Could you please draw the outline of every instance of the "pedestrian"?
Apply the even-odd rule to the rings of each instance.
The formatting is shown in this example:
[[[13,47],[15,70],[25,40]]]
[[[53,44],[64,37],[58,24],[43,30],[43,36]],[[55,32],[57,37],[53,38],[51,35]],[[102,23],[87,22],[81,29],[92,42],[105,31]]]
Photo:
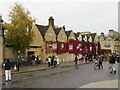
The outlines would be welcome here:
[[[102,56],[99,56],[98,61],[99,63],[98,68],[99,70],[101,66],[103,70],[103,66],[102,63],[103,59]]]
[[[51,59],[51,66],[53,66],[54,62],[54,56],[52,56]]]
[[[59,61],[58,56],[56,56],[57,66],[59,66]]]
[[[110,73],[114,73],[115,74],[116,73],[115,62],[116,61],[114,56],[113,53],[110,57],[109,64],[111,65],[112,69],[110,72]]]
[[[88,56],[86,54],[85,58],[85,62],[86,64],[88,60]]]
[[[56,67],[57,63],[57,58],[55,56],[53,60],[54,60],[54,67]]]
[[[75,62],[75,68],[78,68],[78,59],[76,55],[74,62]]]
[[[49,55],[48,60],[48,67],[52,66],[51,65],[51,57]]]
[[[34,54],[32,56],[32,65],[35,65],[35,60],[36,58]]]
[[[5,80],[6,82],[11,81],[11,63],[9,59],[7,59],[7,63],[6,61],[3,65],[5,68]]]
[[[36,61],[37,67],[39,64],[39,56],[37,54]]]

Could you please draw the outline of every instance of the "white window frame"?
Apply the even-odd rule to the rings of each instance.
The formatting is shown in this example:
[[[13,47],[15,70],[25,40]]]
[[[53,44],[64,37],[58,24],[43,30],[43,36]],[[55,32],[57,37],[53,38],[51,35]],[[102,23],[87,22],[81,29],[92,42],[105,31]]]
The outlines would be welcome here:
[[[73,44],[69,45],[69,50],[73,50],[73,45],[71,45]]]
[[[61,48],[64,48],[64,44],[61,44]]]
[[[79,59],[83,57],[83,55],[82,54],[78,54],[77,57]]]
[[[85,34],[84,41],[87,42],[87,36]]]
[[[54,36],[52,31],[49,31],[49,36]]]
[[[80,33],[79,37],[77,37],[79,41],[82,41],[82,37]]]
[[[64,38],[64,34],[62,32],[60,35],[61,38]]]
[[[92,39],[90,35],[89,40],[89,42],[92,42]]]
[[[70,39],[74,39],[74,38],[73,34],[71,37],[70,35]]]
[[[53,43],[52,46],[53,49],[57,49],[57,44],[55,43]]]

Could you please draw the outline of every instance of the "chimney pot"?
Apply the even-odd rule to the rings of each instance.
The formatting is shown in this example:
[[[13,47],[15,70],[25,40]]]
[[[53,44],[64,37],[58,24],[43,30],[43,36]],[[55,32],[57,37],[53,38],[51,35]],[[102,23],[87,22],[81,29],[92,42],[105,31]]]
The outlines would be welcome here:
[[[54,21],[53,16],[49,16],[51,17],[47,20],[49,20],[49,25],[51,25],[54,29]]]

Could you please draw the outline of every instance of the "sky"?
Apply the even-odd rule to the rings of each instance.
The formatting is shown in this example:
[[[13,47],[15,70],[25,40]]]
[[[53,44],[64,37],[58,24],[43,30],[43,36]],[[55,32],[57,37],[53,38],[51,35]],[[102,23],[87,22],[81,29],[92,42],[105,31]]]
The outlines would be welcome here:
[[[0,2],[0,6],[3,8],[0,8],[0,12],[2,15],[3,20],[7,23],[9,19],[8,15],[11,9],[9,8],[14,5],[14,2],[17,2],[21,4],[27,10],[31,12],[31,16],[32,16],[36,19],[36,23],[42,25],[48,25],[48,20],[50,16],[53,16],[55,25],[62,27],[64,24],[67,31],[68,30],[72,30],[75,32],[84,32],[88,31],[94,33],[98,33],[99,35],[102,31],[103,32],[106,34],[108,33],[110,29],[114,29],[114,30],[118,31],[118,0],[1,0]]]

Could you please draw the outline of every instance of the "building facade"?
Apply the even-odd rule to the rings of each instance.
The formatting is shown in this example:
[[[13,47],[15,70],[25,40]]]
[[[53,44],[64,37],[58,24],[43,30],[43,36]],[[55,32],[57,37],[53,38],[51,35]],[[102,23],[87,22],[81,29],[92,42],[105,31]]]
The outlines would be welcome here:
[[[39,60],[40,58],[41,62],[46,63],[46,58],[50,57],[48,56],[57,55],[58,57],[60,62],[65,61],[74,61],[74,60],[76,56],[77,55],[75,50],[82,52],[86,52],[87,54],[87,49],[89,53],[91,52],[92,54],[93,45],[96,39],[96,33],[75,33],[71,30],[67,30],[66,31],[65,26],[59,27],[54,25],[54,21],[53,17],[50,17],[48,20],[48,25],[41,25],[35,24],[32,30],[33,30],[34,34],[34,38],[32,43],[30,44],[30,48],[26,50],[26,52],[23,56],[21,53],[21,57],[27,57],[27,59],[23,59],[20,61],[24,61],[29,60],[27,61],[31,62],[31,57],[34,53],[36,55],[34,56],[39,56]],[[17,61],[17,54],[13,51],[12,47],[5,47],[5,52],[4,54],[5,58],[10,58],[13,62]],[[76,42],[84,44],[85,41],[85,44],[81,49],[80,48],[79,44],[77,49],[74,48],[76,48],[75,45],[77,45]],[[83,55],[81,54],[79,54],[80,57],[83,57]],[[85,50],[84,46],[86,45],[87,48]],[[91,44],[92,45],[87,45],[87,44]]]
[[[103,31],[99,37],[98,38],[99,43],[100,41],[101,49],[107,49],[111,50],[111,54],[112,53],[120,54],[120,33],[114,30],[109,30],[109,31],[108,35],[104,35]]]

